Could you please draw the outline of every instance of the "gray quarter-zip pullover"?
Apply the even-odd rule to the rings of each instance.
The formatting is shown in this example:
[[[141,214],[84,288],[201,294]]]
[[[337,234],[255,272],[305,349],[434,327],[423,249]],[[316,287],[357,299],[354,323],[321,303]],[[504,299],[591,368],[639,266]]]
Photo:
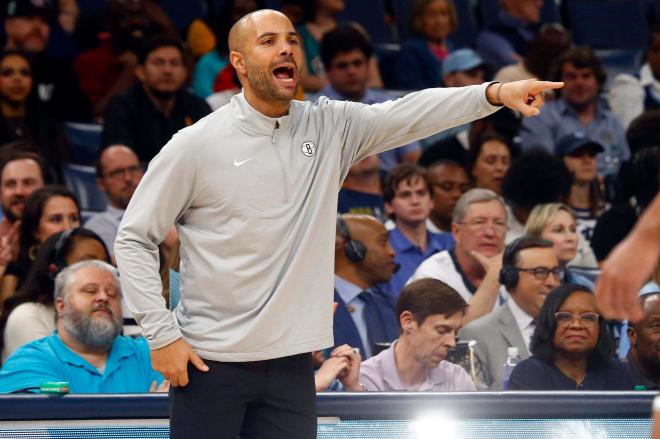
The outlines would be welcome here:
[[[182,336],[202,358],[217,361],[258,361],[322,349],[332,345],[333,277],[335,228],[338,191],[351,165],[364,158],[490,114],[499,108],[486,102],[485,85],[418,91],[398,100],[372,105],[320,99],[316,103],[293,101],[288,115],[271,119],[254,110],[240,93],[230,103],[175,135],[151,162],[123,217],[114,248],[123,292],[152,349],[164,347]],[[158,269],[158,245],[172,225],[176,224],[181,244],[181,301],[173,313],[166,309]]]

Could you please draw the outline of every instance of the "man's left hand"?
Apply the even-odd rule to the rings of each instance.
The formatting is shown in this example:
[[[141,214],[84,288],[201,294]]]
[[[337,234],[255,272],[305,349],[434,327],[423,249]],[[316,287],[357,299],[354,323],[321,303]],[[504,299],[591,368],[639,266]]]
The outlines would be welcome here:
[[[517,81],[502,83],[494,83],[488,86],[486,93],[487,100],[494,105],[503,105],[509,108],[517,111],[528,117],[538,115],[544,103],[543,92],[563,87],[564,83],[560,82],[539,81],[535,79]]]

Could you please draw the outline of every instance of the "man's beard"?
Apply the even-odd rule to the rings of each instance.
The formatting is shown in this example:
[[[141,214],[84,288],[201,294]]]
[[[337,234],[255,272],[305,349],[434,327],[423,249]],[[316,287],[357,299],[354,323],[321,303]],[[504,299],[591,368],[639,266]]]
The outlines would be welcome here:
[[[62,322],[65,328],[83,345],[90,348],[99,349],[109,349],[112,345],[116,337],[121,334],[122,326],[122,321],[111,312],[110,319],[99,317],[94,318],[76,310],[69,309],[65,311],[62,317]],[[98,309],[103,307],[95,307],[92,312]]]
[[[253,68],[249,65],[246,66],[248,81],[252,88],[256,96],[265,101],[272,101],[289,102],[294,97],[282,92],[274,85],[269,76],[272,75],[270,69],[265,71],[257,68]]]
[[[168,101],[172,99],[177,95],[178,91],[164,91],[155,89],[151,87],[147,87],[148,90],[150,94],[160,101],[164,101],[162,102]]]
[[[3,204],[2,207],[2,211],[6,219],[12,224],[21,218],[13,212],[11,208],[11,204],[7,206]]]

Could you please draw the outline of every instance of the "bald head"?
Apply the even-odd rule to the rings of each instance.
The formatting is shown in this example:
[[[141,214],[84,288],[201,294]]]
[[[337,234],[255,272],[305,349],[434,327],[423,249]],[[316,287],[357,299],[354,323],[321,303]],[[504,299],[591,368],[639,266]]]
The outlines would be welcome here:
[[[282,13],[278,11],[269,9],[263,9],[248,14],[244,16],[234,24],[230,30],[228,38],[228,46],[230,51],[244,52],[245,48],[245,43],[251,34],[255,32],[258,22],[264,19],[271,19],[275,16],[283,18],[290,23],[290,20]]]
[[[102,191],[105,192],[111,205],[118,208],[125,209],[129,202],[143,175],[143,169],[137,156],[132,149],[124,145],[113,145],[104,149],[99,159],[97,170],[98,177],[97,184]]]

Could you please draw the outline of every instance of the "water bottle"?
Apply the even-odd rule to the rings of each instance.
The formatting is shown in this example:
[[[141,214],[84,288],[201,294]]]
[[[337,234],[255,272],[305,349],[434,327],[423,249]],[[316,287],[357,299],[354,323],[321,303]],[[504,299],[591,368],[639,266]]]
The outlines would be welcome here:
[[[517,347],[507,347],[507,359],[504,365],[503,370],[504,371],[503,378],[503,390],[508,390],[510,377],[513,370],[518,363],[519,359],[518,356],[518,352],[519,352]]]

